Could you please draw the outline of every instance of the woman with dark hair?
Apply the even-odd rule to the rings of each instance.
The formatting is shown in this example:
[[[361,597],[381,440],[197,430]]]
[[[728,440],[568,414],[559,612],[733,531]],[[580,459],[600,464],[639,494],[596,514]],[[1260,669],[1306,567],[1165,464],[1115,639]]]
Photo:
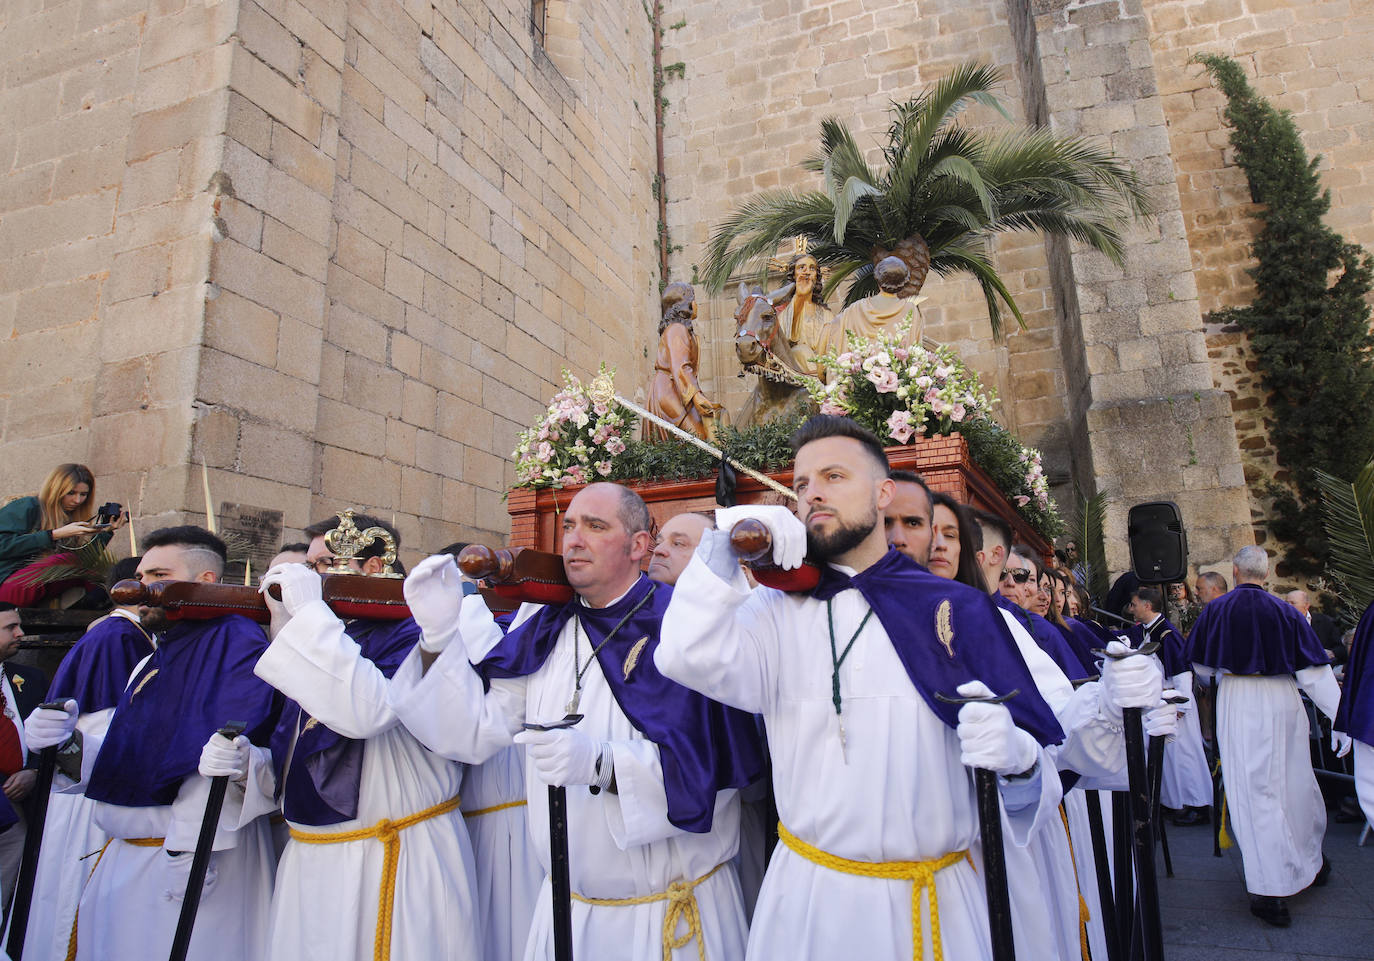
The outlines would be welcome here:
[[[977,560],[977,549],[972,532],[976,523],[966,507],[944,493],[930,492],[933,509],[932,537],[928,569],[938,576],[963,583],[986,593],[987,587]]]
[[[83,464],[61,464],[50,473],[36,496],[21,497],[0,508],[0,599],[22,607],[30,607],[45,599],[81,585],[76,581],[40,582],[42,569],[71,561],[69,551],[77,550],[94,541],[104,544],[128,519],[123,513],[109,528],[90,523],[95,503],[95,479],[90,469]]]

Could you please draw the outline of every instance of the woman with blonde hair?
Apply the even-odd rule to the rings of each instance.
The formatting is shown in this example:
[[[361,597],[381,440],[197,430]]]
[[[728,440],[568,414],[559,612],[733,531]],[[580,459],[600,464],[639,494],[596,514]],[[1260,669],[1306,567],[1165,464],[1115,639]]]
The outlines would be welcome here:
[[[40,582],[42,569],[71,561],[70,553],[94,541],[107,544],[113,531],[123,526],[128,517],[123,513],[109,526],[94,525],[90,520],[95,511],[95,479],[90,469],[83,464],[61,464],[49,474],[37,496],[21,497],[0,508],[0,599],[22,607],[30,607],[69,588],[82,586],[80,581]]]

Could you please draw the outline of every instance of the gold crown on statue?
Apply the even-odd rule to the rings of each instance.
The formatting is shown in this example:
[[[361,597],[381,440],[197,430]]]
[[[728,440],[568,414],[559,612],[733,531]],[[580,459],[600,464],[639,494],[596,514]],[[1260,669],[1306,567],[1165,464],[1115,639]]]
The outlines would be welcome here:
[[[380,539],[385,548],[382,558],[384,563],[383,570],[374,576],[397,578],[403,576],[393,570],[393,565],[397,558],[397,545],[394,537],[385,528],[374,526],[360,531],[354,520],[354,510],[348,509],[337,513],[339,525],[325,534],[325,543],[334,559],[327,573],[336,574],[356,574],[350,564],[364,550]]]
[[[809,241],[806,235],[800,234],[792,237],[791,254],[787,256],[774,256],[769,259],[768,268],[771,272],[780,272],[785,273],[790,269],[792,261],[799,257],[809,254]]]

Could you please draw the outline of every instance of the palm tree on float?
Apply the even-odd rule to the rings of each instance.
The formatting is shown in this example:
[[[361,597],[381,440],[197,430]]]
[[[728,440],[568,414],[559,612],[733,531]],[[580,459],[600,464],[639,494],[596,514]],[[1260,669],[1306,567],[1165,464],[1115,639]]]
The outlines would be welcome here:
[[[1122,230],[1129,218],[1149,216],[1150,203],[1135,173],[1122,160],[1080,138],[1060,138],[1043,128],[994,133],[971,131],[955,121],[972,102],[991,106],[1010,119],[991,91],[1003,81],[998,69],[975,63],[961,66],[913,100],[893,105],[882,170],[870,169],[847,125],[833,117],[821,122],[821,151],[803,162],[803,168],[822,174],[824,189],[798,193],[789,189],[770,191],[744,203],[716,230],[709,243],[704,275],[708,287],[719,291],[738,271],[756,267],[790,237],[806,236],[809,253],[830,272],[826,294],[852,276],[845,305],[877,292],[872,269],[879,260],[895,254],[907,262],[912,277],[902,296],[917,294],[931,269],[941,276],[968,271],[983,289],[994,336],[1001,337],[1001,302],[1024,327],[1024,318],[990,260],[989,242],[997,232],[1038,229],[1086,243],[1120,265],[1123,260]]]

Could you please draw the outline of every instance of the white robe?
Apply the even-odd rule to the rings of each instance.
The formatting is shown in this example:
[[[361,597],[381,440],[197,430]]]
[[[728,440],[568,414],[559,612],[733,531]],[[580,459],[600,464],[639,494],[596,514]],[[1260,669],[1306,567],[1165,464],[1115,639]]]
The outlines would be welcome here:
[[[1247,889],[1253,895],[1286,897],[1309,887],[1322,865],[1322,845],[1326,824],[1326,807],[1311,766],[1309,724],[1299,693],[1300,684],[1327,717],[1334,716],[1340,692],[1328,665],[1303,669],[1295,675],[1257,676],[1222,675],[1218,695],[1218,737],[1231,831],[1241,850]]]
[[[1353,744],[1353,756],[1357,795],[1362,810],[1367,821],[1374,825],[1374,746],[1356,739]]]
[[[1171,680],[1172,687],[1190,698],[1179,721],[1177,733],[1166,742],[1161,787],[1161,804],[1167,808],[1209,807],[1212,800],[1212,781],[1201,732],[1191,672],[1181,672]]]
[[[478,911],[484,934],[486,961],[518,961],[522,958],[544,874],[528,832],[524,750],[516,744],[502,749],[485,762],[469,767],[464,786],[464,812],[489,811],[464,818],[471,839],[477,883]],[[462,638],[471,661],[479,661],[504,636],[485,604],[475,601],[463,605],[460,613]],[[530,604],[521,613],[527,616],[536,609]]]
[[[824,602],[763,589],[749,593],[741,575],[728,584],[709,570],[698,553],[680,577],[665,619],[656,661],[666,675],[726,703],[764,716],[772,759],[775,794],[781,823],[800,839],[832,855],[867,862],[930,860],[974,847],[978,832],[972,780],[961,763],[958,736],[929,709],[912,683],[879,621],[871,619],[840,669],[845,746],[832,699],[832,662]],[[912,883],[853,875],[818,865],[781,843],[775,850],[756,905],[747,958],[828,961],[837,958],[907,958],[913,953]],[[949,961],[991,958],[983,880],[963,858],[935,874],[944,956]],[[1002,797],[1008,816],[1007,842],[1023,846],[1038,827],[1056,818],[1061,789],[1053,761],[1042,749],[1037,773],[1024,781],[1003,782]],[[833,600],[837,644],[843,648],[869,608],[858,591],[850,589]],[[925,894],[920,899],[925,958],[934,958]]]
[[[371,827],[383,819],[400,820],[458,796],[463,780],[463,767],[425,749],[398,721],[388,694],[389,681],[344,631],[344,624],[324,604],[313,605],[293,616],[259,660],[254,673],[301,704],[302,711],[346,737],[365,740],[356,819],[327,826],[291,825],[310,834],[345,833]],[[368,838],[332,844],[316,844],[290,839],[281,858],[272,904],[270,958],[285,961],[369,961],[373,958],[385,849],[380,839]],[[400,852],[395,881],[390,956],[397,961],[477,961],[483,957],[476,917],[473,857],[461,816],[457,810],[412,825],[399,832]]]
[[[1004,844],[1018,956],[1073,961],[1081,958],[1080,884],[1094,883],[1091,846],[1087,850],[1089,872],[1085,875],[1076,863],[1084,856],[1066,832],[1059,817],[1035,834],[1025,848]],[[1093,776],[1106,776],[1124,767],[1125,753],[1120,720],[1101,705],[1101,683],[1092,681],[1076,688],[1010,612],[1001,611],[1043,698],[1052,709],[1065,733],[1065,741],[1048,749],[1058,768]],[[1082,805],[1082,791],[1072,791],[1063,797],[1066,811]]]
[[[176,851],[184,866],[193,856],[210,789],[210,780],[195,773],[184,780],[172,805],[134,808],[96,801],[93,822],[113,840],[92,864],[79,906],[77,961],[145,961],[169,954],[179,915],[188,873],[175,866],[168,852]],[[267,750],[253,746],[246,781],[230,782],[214,839],[212,856],[188,952],[188,961],[221,961],[226,958],[263,958],[267,945],[267,923],[275,865],[268,814],[276,810],[271,760]],[[98,747],[90,737],[83,744],[83,785],[88,782]],[[165,838],[161,847],[135,846],[120,839]]]
[[[24,956],[39,961],[60,961],[65,958],[78,905],[94,859],[82,859],[100,849],[109,838],[94,822],[95,803],[81,793],[81,785],[57,771],[48,803],[42,846],[40,852],[24,945]],[[113,713],[112,708],[79,716],[77,727],[85,743],[100,743]]]
[[[738,846],[739,802],[736,790],[718,792],[710,833],[688,833],[670,824],[658,748],[638,731],[620,709],[595,658],[583,677],[580,732],[611,744],[618,795],[605,791],[593,796],[584,785],[567,788],[570,886],[574,894],[601,899],[619,899],[664,893],[674,881],[697,879],[716,871],[695,888],[707,958],[731,961],[743,955],[747,926],[732,858]],[[419,652],[412,652],[393,679],[392,695],[398,713],[409,728],[433,750],[470,763],[479,763],[510,742],[525,720],[548,722],[561,719],[574,687],[574,620],[569,620],[541,669],[523,679],[494,681],[487,696],[462,647],[451,644],[422,676]],[[572,901],[574,957],[656,959],[662,956],[662,928],[667,902],[608,906]],[[524,779],[529,786],[527,816],[531,841],[546,872],[549,861],[548,793],[528,762]],[[553,957],[550,886],[544,881],[524,955],[530,961]],[[699,948],[694,940],[671,954],[678,961],[696,961]],[[584,632],[576,660],[584,665],[590,652]]]

